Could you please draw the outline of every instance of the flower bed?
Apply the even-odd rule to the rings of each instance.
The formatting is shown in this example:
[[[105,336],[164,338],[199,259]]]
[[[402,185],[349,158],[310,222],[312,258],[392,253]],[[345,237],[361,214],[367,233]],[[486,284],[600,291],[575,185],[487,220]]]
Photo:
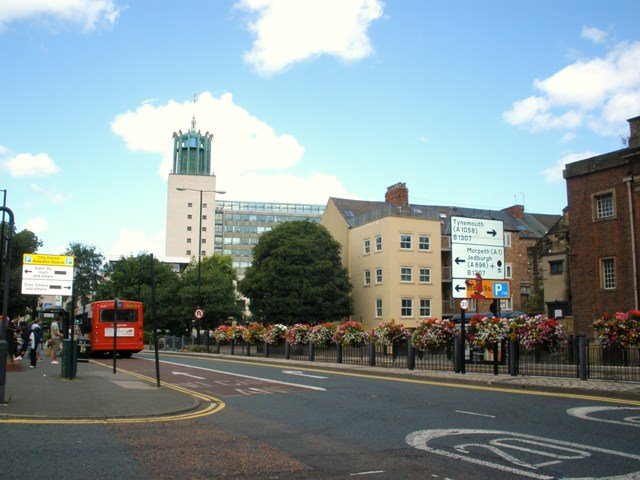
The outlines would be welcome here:
[[[264,341],[271,345],[277,345],[285,341],[287,332],[287,327],[282,324],[275,324],[268,326],[264,335]]]
[[[304,345],[309,343],[309,335],[312,327],[308,324],[296,324],[287,330],[286,337],[287,341],[292,345]]]
[[[467,340],[474,346],[489,349],[505,340],[509,338],[510,330],[509,320],[495,317],[490,318],[476,315],[470,321],[467,331]]]
[[[265,329],[263,325],[256,323],[251,323],[244,329],[243,334],[243,339],[247,344],[252,345],[256,345],[264,340]]]
[[[556,351],[567,342],[567,336],[563,326],[556,320],[552,318],[550,319],[543,315],[536,315],[535,317],[521,316],[513,320],[511,324],[511,336],[515,333],[515,337],[523,348],[528,351],[539,350],[550,352]]]
[[[382,322],[369,333],[374,342],[379,345],[385,345],[389,346],[406,340],[409,336],[408,330],[401,324],[396,324],[394,320],[389,321],[391,322]]]
[[[441,320],[433,317],[423,320],[413,332],[411,336],[411,343],[414,348],[424,351],[433,351],[442,349],[450,345],[453,339],[455,328],[455,324],[447,320]]]
[[[362,325],[362,324],[356,321],[347,321],[338,326],[332,338],[333,342],[345,346],[353,346],[360,345],[367,338],[367,334]]]
[[[213,337],[216,341],[220,343],[224,343],[230,341],[230,333],[231,327],[227,325],[221,325],[214,330]]]
[[[632,310],[628,312],[617,312],[613,314],[607,313],[603,314],[601,318],[597,319],[593,324],[597,339],[604,347],[640,347],[640,311],[636,310]]]
[[[332,323],[322,323],[312,327],[309,333],[309,340],[317,346],[326,346],[330,344],[336,331],[336,325]]]

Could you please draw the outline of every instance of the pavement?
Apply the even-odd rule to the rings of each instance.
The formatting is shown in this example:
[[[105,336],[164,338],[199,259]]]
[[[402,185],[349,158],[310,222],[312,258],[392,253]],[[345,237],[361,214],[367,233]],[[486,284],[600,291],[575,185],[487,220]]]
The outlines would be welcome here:
[[[61,364],[54,364],[47,358],[39,362],[35,368],[29,368],[29,361],[27,357],[16,366],[9,363],[5,388],[5,403],[0,405],[0,424],[4,421],[50,420],[63,419],[71,420],[150,419],[173,417],[203,410],[207,401],[164,383],[159,389],[154,379],[145,379],[123,371],[114,374],[112,367],[96,362],[78,362],[77,373],[73,380],[63,377]],[[163,355],[187,355],[197,357],[213,357],[225,360],[257,362],[285,368],[313,369],[350,375],[370,375],[466,387],[498,389],[534,394],[540,392],[558,394],[588,396],[592,400],[596,397],[612,401],[640,405],[640,382],[620,382],[566,378],[498,375],[475,373],[457,374],[453,372],[431,372],[402,369],[276,359],[253,356],[249,357],[176,352],[162,352]]]

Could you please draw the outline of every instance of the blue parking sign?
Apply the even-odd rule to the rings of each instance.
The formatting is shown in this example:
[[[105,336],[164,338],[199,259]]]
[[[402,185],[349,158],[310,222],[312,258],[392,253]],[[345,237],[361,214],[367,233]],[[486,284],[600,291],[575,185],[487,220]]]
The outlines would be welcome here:
[[[503,282],[493,282],[493,298],[510,298],[510,282],[507,281]]]

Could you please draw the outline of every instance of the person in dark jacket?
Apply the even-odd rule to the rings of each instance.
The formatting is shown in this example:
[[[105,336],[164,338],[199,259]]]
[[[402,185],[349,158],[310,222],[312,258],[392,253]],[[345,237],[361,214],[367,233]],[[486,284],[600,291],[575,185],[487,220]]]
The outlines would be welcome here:
[[[40,320],[36,319],[33,323],[31,327],[31,331],[29,339],[30,357],[30,368],[35,368],[37,362],[38,354],[37,350],[40,343],[42,341],[43,333],[42,329],[40,325]]]

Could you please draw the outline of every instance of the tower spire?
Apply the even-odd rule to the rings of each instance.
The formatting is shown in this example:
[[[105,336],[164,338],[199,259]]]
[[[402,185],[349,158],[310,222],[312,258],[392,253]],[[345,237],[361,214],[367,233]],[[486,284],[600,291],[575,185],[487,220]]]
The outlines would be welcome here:
[[[194,93],[193,96],[193,113],[191,125],[191,130],[194,131],[195,131],[196,120],[195,117],[195,109],[196,105],[197,93]]]

